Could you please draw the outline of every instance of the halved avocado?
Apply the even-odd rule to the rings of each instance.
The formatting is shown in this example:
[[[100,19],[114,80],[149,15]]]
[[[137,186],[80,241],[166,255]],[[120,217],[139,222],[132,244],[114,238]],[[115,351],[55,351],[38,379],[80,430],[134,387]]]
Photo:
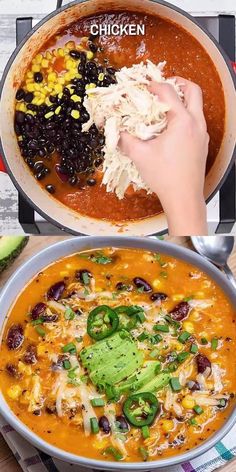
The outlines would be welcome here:
[[[28,243],[29,237],[19,236],[3,236],[1,237],[0,238],[0,273],[7,268],[22,251],[26,244]]]

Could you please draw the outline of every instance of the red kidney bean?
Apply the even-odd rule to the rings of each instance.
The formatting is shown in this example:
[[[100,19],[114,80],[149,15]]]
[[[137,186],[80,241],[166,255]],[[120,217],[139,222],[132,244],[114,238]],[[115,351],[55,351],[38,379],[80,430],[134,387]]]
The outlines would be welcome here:
[[[196,356],[196,360],[198,373],[204,373],[207,368],[210,368],[211,370],[211,363],[208,358],[204,355],[203,354],[199,354]]]
[[[160,292],[157,292],[153,293],[150,297],[151,301],[155,301],[160,300],[160,301],[164,301],[169,297],[164,293]]]
[[[38,302],[32,310],[31,314],[31,318],[34,320],[35,320],[41,317],[41,315],[45,312],[46,308],[47,308],[45,303],[41,302]]]
[[[50,287],[47,293],[47,298],[49,299],[53,299],[56,301],[58,301],[61,297],[65,288],[65,284],[64,281],[59,281]]]
[[[176,305],[174,309],[169,313],[172,318],[176,321],[181,321],[188,316],[190,309],[190,305],[186,302],[182,301],[184,302],[181,302],[177,305]]]
[[[8,332],[7,339],[6,343],[9,350],[14,350],[20,347],[22,344],[24,340],[23,328],[21,324],[15,324],[11,326]]]
[[[108,418],[106,416],[102,416],[101,418],[100,416],[99,422],[99,426],[102,431],[106,434],[108,434],[111,430],[111,429]]]
[[[24,354],[23,359],[22,359],[25,364],[35,364],[37,361],[36,351],[36,347],[33,345],[29,345],[26,350]]]
[[[6,372],[12,377],[18,379],[19,379],[23,376],[22,375],[18,370],[17,366],[13,364],[9,363],[7,363],[5,368]]]
[[[48,323],[55,322],[58,320],[59,316],[57,314],[54,314],[50,315],[44,315],[42,316],[43,320],[44,323]]]
[[[118,424],[119,422],[119,429],[122,430],[129,430],[129,426],[127,422],[125,417],[121,415],[117,416],[116,415],[116,420]]]
[[[152,291],[152,288],[150,284],[142,278],[140,277],[135,277],[133,280],[134,283],[137,288],[139,288],[143,289],[144,292],[148,292],[147,293]]]
[[[54,402],[53,404],[50,404],[46,405],[45,410],[48,414],[56,414],[57,412],[56,406]]]

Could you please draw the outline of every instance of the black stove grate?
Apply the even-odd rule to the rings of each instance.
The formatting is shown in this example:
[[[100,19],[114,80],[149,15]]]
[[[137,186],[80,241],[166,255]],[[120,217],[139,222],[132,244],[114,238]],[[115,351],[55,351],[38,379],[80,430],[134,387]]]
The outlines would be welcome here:
[[[236,221],[236,165],[234,164],[224,184],[219,191],[219,223],[216,229],[216,233],[230,233]],[[33,234],[56,234],[60,232],[57,227],[47,222],[35,222],[35,211],[22,196],[23,195],[19,194],[19,221],[25,232]],[[231,60],[235,62],[235,16],[231,15],[218,15],[220,16],[211,19],[218,22],[219,36],[219,42]],[[25,18],[18,18],[16,21],[16,43],[19,44],[24,37],[32,28],[32,17],[27,17]],[[196,19],[205,26],[208,17],[197,17]],[[57,0],[57,9],[62,6],[63,0]]]

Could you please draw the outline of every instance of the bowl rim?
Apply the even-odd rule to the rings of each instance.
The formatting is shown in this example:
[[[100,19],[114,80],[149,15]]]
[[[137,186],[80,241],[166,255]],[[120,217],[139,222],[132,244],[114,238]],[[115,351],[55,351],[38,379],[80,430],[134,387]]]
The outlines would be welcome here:
[[[164,0],[148,0],[148,1],[162,5],[180,14],[192,22],[211,40],[216,48],[223,58],[227,70],[233,83],[234,87],[236,87],[236,75],[233,70],[230,59],[221,46],[214,37],[204,26],[199,23],[197,19],[181,8]],[[47,15],[35,25],[27,35],[26,35],[15,49],[9,59],[5,67],[0,83],[0,98],[11,67],[18,53],[31,36],[42,26],[49,20],[58,14],[78,4],[86,2],[90,0],[75,0],[53,11]],[[21,187],[21,185],[15,177],[9,166],[7,157],[5,155],[2,141],[0,138],[0,149],[4,164],[11,179],[15,187],[24,198],[29,205],[47,221],[62,230],[74,235],[81,234],[77,231],[60,223],[51,216],[47,214],[45,210],[39,207],[25,192]],[[231,170],[236,159],[236,142],[229,162],[222,177],[219,181],[215,188],[211,193],[206,200],[206,204],[209,203],[220,189],[226,180]],[[162,235],[167,233],[167,227],[157,232],[156,234]],[[74,211],[74,210],[61,203],[62,207],[70,211]],[[145,221],[145,219],[158,218],[159,214],[142,219]],[[86,215],[89,219],[97,221],[99,223],[100,219],[93,218],[87,215]],[[78,220],[80,215],[78,212]],[[145,235],[150,235],[150,232]]]
[[[77,252],[105,247],[128,248],[134,249],[138,248],[155,252],[165,253],[171,256],[195,265],[205,272],[218,284],[234,306],[236,307],[236,292],[224,274],[217,268],[201,256],[189,249],[171,242],[161,241],[155,238],[150,238],[128,237],[124,238],[116,236],[108,237],[95,237],[91,236],[85,237],[78,236],[54,243],[31,257],[16,270],[5,285],[0,296],[0,307],[4,299],[8,300],[8,295],[15,292],[13,290],[15,283],[20,283],[21,275],[25,275],[33,265],[35,275],[43,268],[56,261],[76,252],[76,248],[78,244]],[[148,462],[110,462],[88,458],[70,453],[52,445],[34,433],[20,420],[16,416],[10,408],[2,393],[0,391],[0,412],[7,422],[20,434],[27,440],[34,445],[51,456],[61,460],[94,469],[113,470],[147,470],[151,470],[174,465],[190,461],[196,457],[206,452],[225,436],[236,423],[236,405],[231,412],[227,420],[218,431],[202,444],[188,452],[171,457]],[[5,317],[4,317],[0,331],[4,331]],[[13,302],[12,299],[8,307],[8,311]],[[50,261],[51,262],[43,265],[43,261]],[[28,281],[32,279],[32,275],[28,277]],[[26,286],[25,282],[21,290]]]

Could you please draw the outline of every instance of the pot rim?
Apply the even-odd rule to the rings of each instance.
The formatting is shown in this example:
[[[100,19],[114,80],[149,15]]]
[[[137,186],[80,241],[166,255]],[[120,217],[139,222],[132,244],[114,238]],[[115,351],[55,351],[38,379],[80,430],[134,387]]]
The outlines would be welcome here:
[[[63,11],[72,7],[75,5],[89,1],[90,0],[75,0],[53,11],[40,20],[22,40],[13,52],[8,61],[4,70],[0,84],[0,98],[1,100],[2,91],[6,81],[8,74],[13,63],[19,52],[31,36],[43,25],[55,16]],[[0,148],[2,156],[7,172],[16,188],[30,206],[45,219],[60,229],[74,235],[80,234],[79,232],[60,223],[52,217],[50,216],[34,202],[24,191],[11,170],[4,151],[2,142],[0,138]],[[236,75],[232,67],[230,59],[221,46],[210,32],[203,26],[199,24],[195,17],[194,17],[184,10],[164,0],[148,0],[148,1],[162,5],[177,12],[192,22],[207,35],[216,47],[223,58],[226,66],[231,77],[235,88],[236,88]],[[208,204],[220,189],[227,178],[236,160],[236,142],[230,160],[224,174],[213,191],[206,200],[206,204]],[[80,214],[61,203],[61,206],[69,211],[77,214],[79,219]],[[165,230],[159,231],[156,234],[162,235],[167,233],[168,228],[163,229]],[[150,221],[153,218],[158,218],[158,215],[149,217],[143,219],[143,221],[148,220]],[[91,216],[85,215],[91,220],[97,221],[99,225],[100,219],[89,217]],[[127,226],[130,222],[124,222]]]
[[[140,248],[146,250],[168,254],[179,259],[193,264],[205,271],[209,276],[213,278],[236,307],[236,292],[224,274],[217,268],[208,261],[198,254],[191,250],[173,243],[151,238],[128,237],[124,238],[118,236],[106,237],[97,237],[90,236],[70,238],[58,242],[40,251],[29,259],[14,272],[3,289],[0,298],[0,306],[5,297],[8,301],[8,293],[12,293],[12,289],[17,281],[21,279],[21,275],[27,274],[28,269],[31,267],[35,268],[34,274],[41,270],[45,261],[55,261],[68,255],[80,251],[108,246],[128,248]],[[37,447],[53,457],[79,465],[106,470],[147,470],[151,470],[174,465],[189,461],[206,452],[225,436],[236,423],[236,405],[227,420],[219,430],[204,443],[190,451],[170,458],[153,461],[146,463],[142,462],[118,463],[92,459],[69,453],[51,445],[34,433],[22,422],[18,419],[8,405],[0,391],[0,412],[16,431],[26,439]],[[4,319],[1,329],[4,327]]]

